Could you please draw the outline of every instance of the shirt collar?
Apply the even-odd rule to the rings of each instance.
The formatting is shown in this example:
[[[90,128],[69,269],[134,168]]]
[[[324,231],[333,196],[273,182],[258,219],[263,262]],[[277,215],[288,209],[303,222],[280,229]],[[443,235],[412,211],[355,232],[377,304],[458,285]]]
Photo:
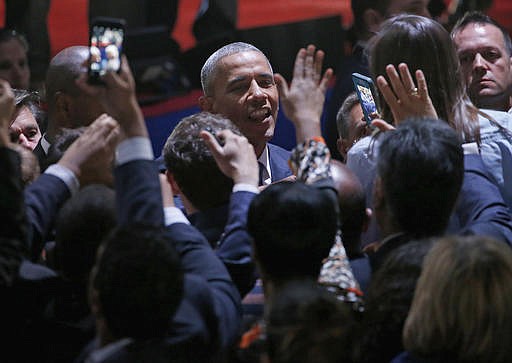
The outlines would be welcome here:
[[[48,152],[48,151],[51,145],[51,144],[46,138],[46,132],[41,138],[40,142],[41,146],[47,156]]]
[[[270,165],[270,163],[268,145],[266,145],[263,151],[258,159],[258,163],[259,162],[264,166],[267,173],[264,177],[263,184],[267,185],[271,184],[272,180],[272,175]]]

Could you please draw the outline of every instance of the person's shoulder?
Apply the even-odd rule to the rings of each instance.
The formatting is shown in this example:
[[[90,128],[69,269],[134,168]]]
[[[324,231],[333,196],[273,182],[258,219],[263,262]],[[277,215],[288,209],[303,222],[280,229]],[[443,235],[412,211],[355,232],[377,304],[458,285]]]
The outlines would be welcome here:
[[[479,119],[480,127],[492,126],[493,122],[496,122],[503,127],[508,128],[506,129],[512,130],[512,113],[508,112],[489,109],[479,109]]]
[[[359,164],[363,161],[366,165],[368,162],[372,163],[376,163],[377,158],[378,154],[378,147],[380,146],[383,134],[384,133],[378,133],[373,136],[367,136],[361,139],[354,144],[349,150],[347,154],[347,165],[350,169],[355,165]]]

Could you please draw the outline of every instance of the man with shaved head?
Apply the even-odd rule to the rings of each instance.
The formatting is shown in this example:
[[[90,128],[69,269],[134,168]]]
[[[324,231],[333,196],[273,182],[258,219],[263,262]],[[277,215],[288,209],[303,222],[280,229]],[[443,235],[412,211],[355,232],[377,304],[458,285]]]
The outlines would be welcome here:
[[[48,108],[47,113],[47,128],[45,133],[34,150],[42,167],[44,166],[49,147],[54,142],[56,137],[63,128],[77,128],[91,124],[94,120],[104,112],[103,108],[97,100],[90,96],[85,94],[77,87],[75,83],[79,76],[87,72],[86,66],[83,64],[88,60],[89,54],[88,46],[72,46],[64,49],[54,56],[50,63],[46,77],[46,99]]]

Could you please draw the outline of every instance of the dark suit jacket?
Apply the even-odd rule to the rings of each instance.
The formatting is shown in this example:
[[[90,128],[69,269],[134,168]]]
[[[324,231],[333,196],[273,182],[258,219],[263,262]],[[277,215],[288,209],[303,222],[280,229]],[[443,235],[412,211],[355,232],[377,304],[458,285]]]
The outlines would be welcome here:
[[[44,267],[32,263],[26,259],[28,237],[19,156],[16,152],[6,148],[0,148],[0,171],[2,175],[0,179],[0,213],[2,226],[0,230],[0,319],[4,333],[2,356],[2,362],[24,362],[39,361],[44,362],[43,355],[49,340],[43,316],[44,307],[59,287],[59,280],[54,272]]]
[[[233,281],[242,297],[246,295],[252,288],[256,279],[251,252],[251,240],[246,228],[249,205],[256,194],[250,192],[241,191],[232,193],[229,204],[194,213],[188,218],[191,222],[207,239],[219,258],[225,265]]]
[[[272,175],[272,182],[275,182],[292,175],[288,162],[290,156],[290,152],[276,145],[269,143],[267,143],[269,151],[270,167]]]
[[[482,235],[489,236],[506,243],[512,246],[512,218],[496,184],[484,165],[480,156],[476,154],[471,154],[464,157],[465,170],[463,183],[456,206],[449,225],[447,232],[465,235]]]
[[[234,343],[238,336],[241,312],[240,297],[223,264],[215,255],[204,236],[191,225],[176,222],[166,228],[166,237],[180,255],[185,276],[184,283],[184,297],[174,317],[170,317],[170,334],[167,342],[172,345],[192,344],[197,361],[209,361],[222,350]],[[114,172],[115,176],[119,223],[126,225],[136,223],[156,225],[163,225],[164,221],[157,165],[153,161],[137,160],[116,167]],[[96,345],[92,343],[77,361],[81,362]]]
[[[31,258],[36,261],[46,241],[52,240],[51,235],[53,228],[53,224],[60,208],[71,196],[70,191],[65,183],[60,179],[53,175],[43,173],[32,183],[25,189],[25,197],[26,211],[29,223],[29,246],[31,253]]]
[[[464,175],[463,182],[455,208],[450,219],[446,234],[473,235],[491,236],[512,246],[512,218],[497,186],[483,164],[480,155],[474,154],[464,155]],[[410,241],[412,237],[402,234],[389,240],[380,247],[375,254],[369,256],[373,271],[379,267],[391,251]]]

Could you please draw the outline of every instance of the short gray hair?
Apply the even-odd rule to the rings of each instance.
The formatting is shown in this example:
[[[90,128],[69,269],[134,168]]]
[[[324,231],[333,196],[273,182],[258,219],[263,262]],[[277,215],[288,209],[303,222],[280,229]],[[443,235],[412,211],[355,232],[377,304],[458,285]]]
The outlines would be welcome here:
[[[349,125],[350,113],[353,107],[360,103],[359,99],[356,93],[352,91],[346,98],[343,102],[337,114],[336,118],[336,122],[338,134],[340,138],[348,138],[349,129],[348,131]]]
[[[222,47],[213,53],[206,61],[203,66],[201,70],[201,83],[204,94],[208,96],[212,94],[211,83],[216,72],[219,61],[224,57],[243,52],[249,52],[251,51],[258,52],[264,55],[262,51],[256,47],[250,44],[242,42],[235,42],[226,45]],[[267,58],[267,61],[272,70],[270,63]]]

